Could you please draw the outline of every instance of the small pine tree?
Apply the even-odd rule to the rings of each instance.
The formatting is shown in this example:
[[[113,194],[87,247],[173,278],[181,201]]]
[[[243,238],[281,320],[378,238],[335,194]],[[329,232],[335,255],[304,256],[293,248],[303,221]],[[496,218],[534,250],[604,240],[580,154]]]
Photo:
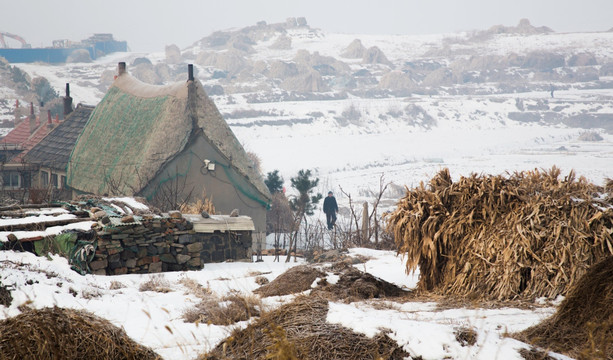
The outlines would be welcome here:
[[[311,195],[319,182],[319,178],[311,179],[311,170],[300,170],[296,177],[291,178],[292,187],[296,189],[299,193],[298,197],[291,199],[290,204],[293,210],[299,213],[299,215],[313,215],[315,206],[322,198],[322,194],[318,193],[315,195]]]
[[[283,178],[279,175],[279,171],[277,170],[272,171],[274,172],[269,172],[267,173],[267,177],[264,181],[264,182],[267,186],[271,194],[276,194],[274,193],[282,192],[284,182]]]
[[[298,196],[290,199],[290,206],[294,213],[294,233],[290,239],[289,250],[286,260],[289,263],[292,246],[295,252],[296,251],[299,226],[303,221],[306,223],[306,215],[313,215],[315,207],[323,197],[321,193],[317,193],[313,195],[314,190],[317,186],[319,182],[319,178],[311,179],[311,170],[300,170],[297,176],[290,179],[293,188],[299,192]]]

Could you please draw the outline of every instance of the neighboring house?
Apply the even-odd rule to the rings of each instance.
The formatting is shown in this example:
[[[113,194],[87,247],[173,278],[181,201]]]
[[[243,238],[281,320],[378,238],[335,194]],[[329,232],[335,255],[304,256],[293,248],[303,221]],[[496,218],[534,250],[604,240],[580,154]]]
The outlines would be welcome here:
[[[32,186],[32,179],[38,170],[36,166],[29,164],[24,161],[23,156],[52,130],[59,123],[52,121],[50,112],[47,113],[48,121],[45,123],[35,116],[33,104],[30,104],[30,115],[24,120],[16,119],[16,123],[15,128],[8,133],[0,142],[0,172],[2,175],[2,189],[10,191],[28,189]]]
[[[79,104],[74,111],[65,116],[65,120],[59,124],[45,137],[36,145],[23,156],[24,162],[31,165],[35,165],[38,169],[37,174],[33,179],[32,187],[37,188],[46,188],[50,186],[59,189],[66,189],[66,169],[70,155],[80,134],[85,126],[94,108],[93,106]],[[62,197],[70,199],[72,194],[67,193]]]
[[[119,63],[118,75],[102,100],[96,107],[75,146],[67,165],[67,185],[76,191],[82,193],[143,196],[155,205],[174,204],[201,199],[204,192],[212,200],[217,213],[228,214],[234,209],[239,209],[240,214],[252,217],[255,227],[254,242],[263,241],[267,211],[271,196],[262,178],[214,104],[205,92],[201,83],[193,77],[193,66],[188,65],[188,81],[162,86],[157,86],[143,83],[127,73],[124,63]]]

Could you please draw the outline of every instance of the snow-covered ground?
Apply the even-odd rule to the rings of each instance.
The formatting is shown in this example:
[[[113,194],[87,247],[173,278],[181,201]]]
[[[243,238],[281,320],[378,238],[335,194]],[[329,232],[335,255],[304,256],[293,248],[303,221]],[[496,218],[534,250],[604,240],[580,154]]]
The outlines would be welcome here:
[[[613,115],[613,91],[607,83],[612,78],[600,75],[601,84],[567,82],[558,86],[552,99],[547,81],[522,92],[520,86],[510,86],[507,93],[495,84],[472,84],[472,96],[461,91],[463,84],[449,86],[430,95],[364,98],[349,94],[341,100],[274,101],[259,103],[248,100],[251,95],[267,96],[275,91],[243,93],[237,91],[212,97],[245,149],[259,155],[264,173],[279,169],[291,196],[290,179],[301,169],[311,169],[320,180],[317,192],[334,191],[341,208],[347,207],[349,199],[341,193],[341,187],[355,202],[372,201],[381,180],[410,188],[428,180],[446,166],[454,179],[474,173],[496,174],[558,166],[564,176],[572,170],[599,185],[613,176],[613,134],[595,126],[589,129],[602,137],[602,141],[580,141],[581,123],[573,127],[553,122],[512,120],[509,114],[532,108],[562,116]],[[66,260],[52,256],[50,260],[29,254],[0,251],[1,282],[12,287],[14,300],[9,309],[0,307],[0,318],[18,315],[18,306],[30,300],[33,307],[57,306],[88,310],[124,328],[130,337],[152,348],[167,359],[189,359],[212,348],[229,334],[233,327],[184,323],[182,313],[200,301],[180,280],[191,279],[221,296],[235,290],[247,295],[256,288],[255,273],[272,279],[298,263],[275,263],[267,256],[262,263],[240,263],[206,264],[202,271],[166,273],[162,275],[81,276],[70,270]],[[391,329],[390,336],[412,354],[428,359],[522,359],[517,350],[528,346],[503,335],[527,328],[555,312],[555,304],[533,309],[438,309],[435,302],[411,302],[373,306],[373,300],[349,304],[331,303],[328,319],[370,336],[384,329]],[[291,49],[271,49],[276,37],[253,44],[253,52],[244,54],[253,62],[279,60],[291,62],[300,50],[340,59],[340,54],[357,37],[365,47],[378,46],[394,66],[401,69],[406,62],[423,60],[426,53],[439,63],[452,62],[444,54],[468,59],[471,55],[520,55],[535,51],[570,54],[590,53],[605,65],[613,56],[613,33],[542,34],[524,35],[499,34],[482,41],[470,41],[470,33],[412,36],[330,34],[319,30],[292,29],[285,34],[291,38]],[[164,65],[165,54],[116,53],[87,64],[48,65],[40,64],[17,64],[31,77],[44,76],[61,96],[68,81],[74,102],[95,105],[102,97],[118,61],[126,61],[130,72],[135,58],[146,57],[155,65]],[[352,253],[371,257],[357,268],[408,289],[415,288],[418,274],[405,275],[403,261],[392,252],[351,249]],[[199,51],[222,52],[218,49],[201,49],[196,44],[182,53],[193,53],[178,68],[194,62],[198,77],[205,85],[216,85],[220,80],[212,78],[214,69],[201,67],[196,61]],[[461,346],[452,333],[459,327],[474,327],[479,335],[475,346]],[[167,281],[170,293],[139,291],[139,286],[155,276]],[[384,65],[362,64],[360,59],[341,59],[354,71],[368,69],[378,81]],[[2,120],[10,120],[16,92],[0,86],[0,97],[6,100]],[[258,88],[257,78],[268,86],[276,82],[259,75],[250,83],[221,85]],[[291,296],[265,299],[264,304],[271,308],[290,300]],[[397,191],[383,197],[388,208],[400,197]],[[248,116],[226,116],[240,112],[252,113]],[[342,114],[352,109],[350,119]],[[319,209],[314,218],[324,218]]]
[[[12,290],[13,301],[10,307],[0,306],[0,319],[20,314],[18,307],[28,302],[30,307],[39,308],[56,305],[64,308],[85,309],[123,328],[132,339],[152,348],[166,359],[193,359],[200,353],[210,350],[229,335],[233,328],[246,326],[248,321],[229,326],[186,323],[182,318],[183,313],[200,302],[183,280],[189,279],[221,296],[237,291],[246,296],[258,287],[254,277],[263,275],[271,281],[290,267],[303,264],[303,261],[285,263],[273,262],[273,257],[264,257],[264,263],[243,262],[206,264],[201,271],[174,272],[159,274],[110,276],[80,275],[72,271],[64,258],[52,256],[48,259],[29,254],[0,251],[0,282]],[[482,309],[438,309],[435,302],[413,302],[395,303],[390,301],[373,299],[349,304],[331,302],[327,322],[340,324],[371,337],[386,329],[390,330],[389,336],[413,356],[421,355],[423,359],[523,359],[517,351],[529,345],[503,336],[508,333],[522,330],[539,322],[554,313],[554,304],[529,310],[516,308]],[[407,289],[415,288],[418,274],[405,275],[403,260],[393,252],[364,249],[351,249],[350,254],[368,257],[368,261],[355,267]],[[473,328],[477,334],[477,343],[472,346],[461,346],[453,332],[461,328]],[[168,292],[140,291],[140,286],[153,278],[164,285]],[[293,295],[263,299],[263,306],[272,309],[292,299]],[[328,274],[329,280],[332,284],[336,275]]]

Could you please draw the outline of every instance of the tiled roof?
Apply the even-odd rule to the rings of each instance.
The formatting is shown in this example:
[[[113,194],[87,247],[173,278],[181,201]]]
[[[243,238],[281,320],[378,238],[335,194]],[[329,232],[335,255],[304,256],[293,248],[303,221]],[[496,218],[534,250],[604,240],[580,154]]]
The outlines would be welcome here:
[[[22,163],[23,157],[26,153],[42,140],[51,130],[46,124],[44,124],[36,129],[34,133],[27,139],[21,144],[22,152],[18,154],[14,157],[9,160],[9,163]]]
[[[29,118],[26,117],[25,120],[23,120],[0,141],[0,144],[15,145],[19,145],[25,142],[30,136],[30,131]],[[40,123],[38,119],[35,120],[37,129]]]
[[[26,150],[22,155],[24,160],[29,163],[33,163],[60,170],[65,170],[71,153],[75,145],[76,141],[86,124],[94,108],[95,107],[79,104],[75,110],[67,116],[65,120],[58,125],[42,139],[38,139],[34,145],[29,151]]]

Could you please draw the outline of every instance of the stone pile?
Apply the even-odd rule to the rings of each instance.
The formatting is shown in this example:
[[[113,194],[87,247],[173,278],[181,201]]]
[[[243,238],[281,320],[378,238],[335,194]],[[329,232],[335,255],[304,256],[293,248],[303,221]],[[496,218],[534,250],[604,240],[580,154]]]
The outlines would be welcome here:
[[[94,274],[103,275],[114,275],[130,273],[152,273],[170,271],[198,270],[202,268],[205,262],[218,262],[230,260],[248,259],[250,255],[251,241],[251,231],[198,233],[193,230],[193,224],[187,220],[178,212],[171,212],[168,217],[143,217],[142,220],[134,221],[115,225],[115,221],[104,227],[97,230],[98,234],[98,246],[93,260],[89,265]],[[129,220],[127,216],[121,220]]]

